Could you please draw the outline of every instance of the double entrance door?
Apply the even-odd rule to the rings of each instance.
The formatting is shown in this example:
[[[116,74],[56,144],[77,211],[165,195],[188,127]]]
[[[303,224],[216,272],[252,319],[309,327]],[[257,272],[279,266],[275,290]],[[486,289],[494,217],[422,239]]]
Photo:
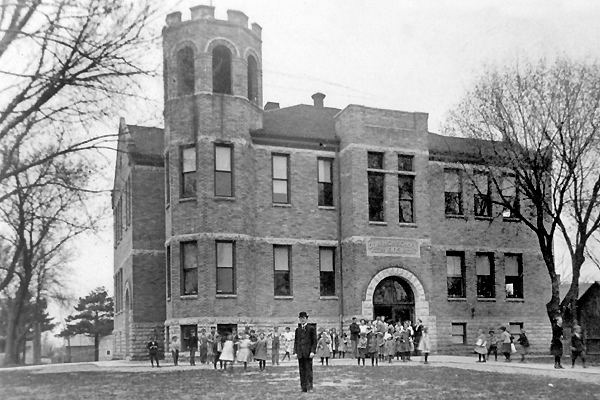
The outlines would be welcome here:
[[[415,308],[414,295],[411,287],[404,279],[397,277],[388,277],[380,282],[376,288],[373,295],[374,317],[384,316],[386,322],[392,321],[394,323],[406,321],[414,322],[415,314]]]

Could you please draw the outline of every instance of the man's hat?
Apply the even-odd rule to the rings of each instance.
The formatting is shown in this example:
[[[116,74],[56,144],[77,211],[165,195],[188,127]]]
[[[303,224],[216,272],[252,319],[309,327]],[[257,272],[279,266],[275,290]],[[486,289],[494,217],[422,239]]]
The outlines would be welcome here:
[[[299,318],[308,318],[308,314],[304,311],[303,311],[299,313]]]

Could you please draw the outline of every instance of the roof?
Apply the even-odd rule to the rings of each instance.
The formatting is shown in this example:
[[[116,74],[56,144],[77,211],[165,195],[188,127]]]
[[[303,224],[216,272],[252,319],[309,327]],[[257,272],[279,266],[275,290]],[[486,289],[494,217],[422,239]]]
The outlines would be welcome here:
[[[289,107],[269,110],[264,112],[263,125],[263,129],[257,133],[268,135],[284,136],[293,138],[314,139],[337,140],[334,117],[341,109],[326,107],[318,107],[301,104]]]
[[[435,133],[429,132],[429,148],[430,160],[453,162],[460,161],[470,163],[478,163],[489,162],[489,160],[494,159],[495,154],[494,143],[480,139],[445,136]]]
[[[589,283],[585,282],[580,282],[579,285],[579,294],[578,301],[587,291],[591,287],[596,283],[600,284],[600,282],[593,282]],[[560,300],[561,302],[565,298],[568,291],[571,286],[569,282],[568,284],[560,284],[559,289]]]
[[[133,143],[130,143],[129,151],[145,155],[158,155],[162,157],[164,150],[164,130],[160,128],[131,125],[127,124],[127,128],[131,136]],[[133,150],[130,146],[133,145]]]

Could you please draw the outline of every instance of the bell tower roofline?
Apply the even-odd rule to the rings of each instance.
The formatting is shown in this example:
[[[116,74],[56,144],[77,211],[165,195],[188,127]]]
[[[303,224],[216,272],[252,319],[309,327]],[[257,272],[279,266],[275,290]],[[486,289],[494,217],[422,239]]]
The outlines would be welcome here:
[[[250,31],[259,38],[261,38],[262,28],[258,23],[251,23],[251,28],[248,27],[249,19],[244,12],[237,10],[227,10],[227,20],[223,20],[215,19],[215,6],[199,5],[190,8],[191,16],[191,20],[182,20],[182,12],[175,12],[171,13],[166,16],[166,27],[169,28],[179,26],[187,23],[191,21],[209,21],[215,23],[235,25]]]

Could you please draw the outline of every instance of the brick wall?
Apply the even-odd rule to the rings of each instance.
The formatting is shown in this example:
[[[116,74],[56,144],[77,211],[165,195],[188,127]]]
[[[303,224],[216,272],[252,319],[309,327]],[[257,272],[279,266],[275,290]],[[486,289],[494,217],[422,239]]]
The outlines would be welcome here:
[[[259,330],[270,330],[274,325],[296,327],[298,311],[305,310],[320,327],[347,329],[352,316],[366,313],[377,277],[393,269],[409,281],[417,298],[416,313],[430,329],[436,350],[468,352],[478,327],[487,329],[511,322],[523,322],[535,351],[546,351],[550,331],[545,314],[545,303],[549,297],[549,281],[533,235],[520,224],[499,219],[477,220],[473,217],[472,189],[465,185],[464,198],[465,219],[451,219],[444,216],[444,163],[429,161],[427,114],[386,110],[350,105],[336,116],[336,130],[341,143],[339,153],[252,144],[249,132],[262,127],[262,110],[247,99],[247,55],[255,54],[261,66],[260,30],[249,30],[243,17],[227,22],[207,19],[179,22],[175,15],[163,33],[166,64],[165,144],[169,155],[171,203],[165,210],[161,195],[163,178],[157,171],[140,170],[140,188],[145,194],[133,216],[141,222],[139,234],[134,228],[132,247],[148,250],[131,255],[133,270],[133,296],[132,349],[136,357],[143,356],[148,335],[163,321],[173,335],[180,325],[194,324],[207,329],[214,324],[250,325]],[[368,222],[367,153],[371,150],[385,153],[385,223]],[[398,224],[398,153],[414,156],[415,178],[415,224]],[[235,240],[236,295],[216,295],[216,240]],[[234,198],[221,198],[214,196],[214,144],[222,142],[233,145]],[[321,208],[317,205],[317,157],[338,157],[341,185],[334,184],[335,209]],[[338,213],[341,206],[341,246],[336,256],[336,297],[319,297],[318,247],[338,245]],[[477,301],[474,253],[479,251],[494,252],[496,263],[496,301]],[[273,293],[273,244],[292,245],[292,297],[276,298]],[[446,253],[449,249],[466,252],[467,297],[463,301],[447,300]],[[180,242],[193,240],[198,242],[199,295],[180,296],[181,274]],[[221,43],[232,50],[232,95],[212,94],[212,48]],[[271,154],[280,152],[290,156],[290,205],[272,205]],[[504,253],[523,253],[525,301],[514,301],[504,298]],[[175,53],[187,45],[195,52],[195,94],[178,98]],[[194,144],[197,150],[196,198],[180,199],[180,146]],[[374,237],[401,238],[417,242],[418,256],[372,256],[367,253],[367,241]],[[164,302],[164,239],[154,232],[166,232],[166,242],[171,246],[172,298]],[[467,323],[467,346],[451,344],[451,323]]]

